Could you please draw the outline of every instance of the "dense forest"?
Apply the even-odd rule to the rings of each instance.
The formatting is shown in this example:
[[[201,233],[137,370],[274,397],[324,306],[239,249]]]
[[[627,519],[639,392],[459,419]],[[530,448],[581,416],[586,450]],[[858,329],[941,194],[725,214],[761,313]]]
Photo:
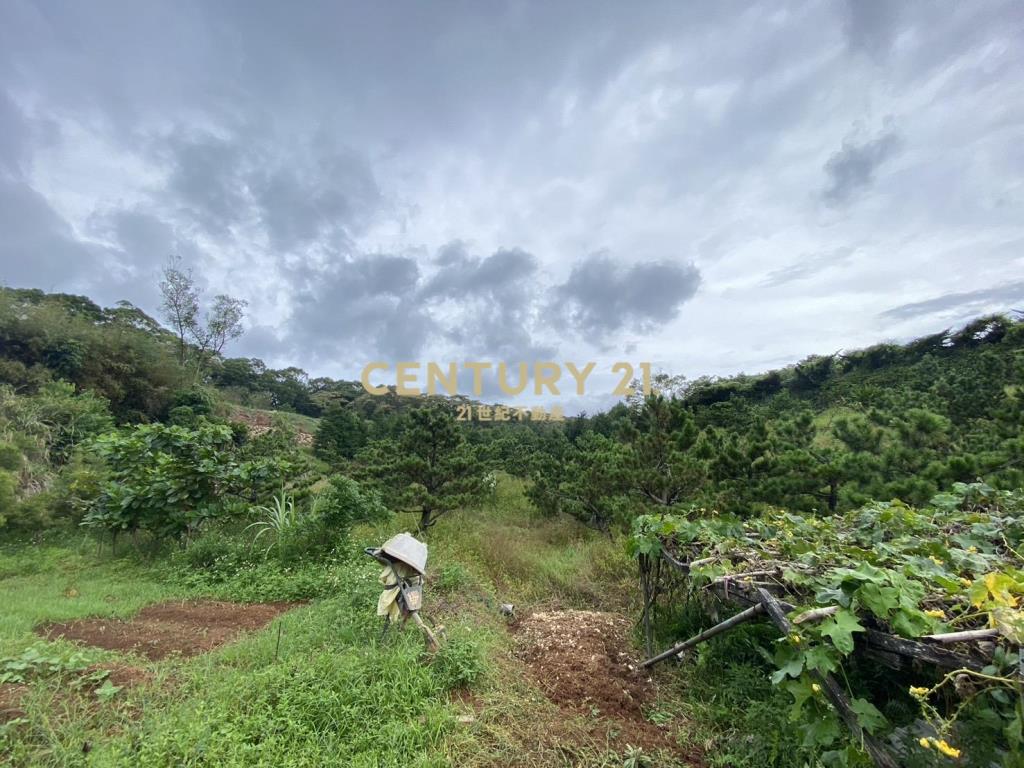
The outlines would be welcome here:
[[[728,520],[713,530],[735,532],[744,520],[756,527],[787,509],[799,522],[822,518],[840,531],[875,499],[923,509],[946,491],[970,487],[993,493],[1024,487],[1024,322],[1013,316],[991,316],[903,344],[888,343],[809,359],[781,370],[716,379],[657,376],[657,394],[631,396],[606,412],[549,422],[459,422],[454,413],[466,398],[368,396],[357,382],[310,377],[299,368],[272,369],[258,359],[225,357],[223,349],[240,331],[244,305],[218,296],[207,316],[199,316],[200,295],[188,275],[171,265],[164,271],[165,325],[127,302],[105,309],[84,297],[13,289],[0,290],[0,536],[10,542],[35,542],[83,531],[117,554],[175,550],[189,588],[251,598],[284,600],[324,596],[336,587],[313,574],[348,551],[350,531],[406,513],[428,539],[446,515],[480,509],[504,482],[520,484],[534,521],[574,519],[623,551],[622,538],[655,520],[689,521]],[[1019,741],[1011,703],[994,724],[1007,732],[986,755],[1011,767]],[[815,755],[841,738],[832,731],[793,754]],[[1008,605],[1024,587],[1005,571]],[[936,630],[923,617],[908,633]],[[843,760],[855,765],[861,754],[854,744]],[[662,630],[670,632],[682,619],[668,615]],[[788,765],[778,754],[770,764]]]

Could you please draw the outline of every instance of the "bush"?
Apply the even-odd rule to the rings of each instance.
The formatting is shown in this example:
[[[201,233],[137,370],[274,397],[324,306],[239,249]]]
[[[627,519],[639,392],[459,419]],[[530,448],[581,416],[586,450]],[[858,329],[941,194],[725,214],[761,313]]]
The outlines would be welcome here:
[[[351,525],[360,522],[375,522],[386,519],[390,514],[374,491],[361,487],[358,482],[342,476],[335,476],[323,491],[314,494],[298,493],[294,496],[283,492],[276,497],[271,505],[253,508],[260,517],[248,526],[258,531],[252,545],[268,554],[273,550],[280,562],[293,562],[306,557],[322,556],[347,544]]]
[[[196,414],[190,406],[176,406],[169,411],[167,419],[168,423],[175,425],[188,426],[195,426],[197,419]]]
[[[246,461],[237,453],[231,429],[224,425],[203,423],[192,429],[182,426],[161,424],[141,425],[101,436],[92,446],[93,453],[105,461],[110,474],[83,520],[83,524],[115,534],[145,530],[157,536],[179,536],[197,529],[206,521],[225,517],[244,508],[245,503],[267,497],[271,488],[280,487],[292,465],[285,459],[260,458]]]
[[[9,521],[10,526],[30,531],[37,531],[53,524],[53,514],[54,498],[52,493],[43,491],[25,497],[17,504],[14,515]]]
[[[107,478],[106,468],[102,460],[95,456],[77,451],[71,461],[63,467],[54,486],[55,505],[54,509],[58,517],[76,524],[80,524],[84,516],[100,496]]]
[[[6,471],[0,471],[0,527],[3,527],[14,514],[17,502],[15,493],[16,485],[15,479],[13,475]]]
[[[479,642],[467,636],[458,636],[451,638],[440,647],[432,662],[431,669],[435,678],[444,690],[453,690],[470,686],[478,680],[485,668]]]
[[[194,387],[189,389],[178,391],[175,395],[169,410],[169,415],[179,408],[186,408],[196,416],[207,416],[212,413],[216,400],[215,395],[209,390],[202,387]]]
[[[5,470],[13,472],[17,472],[22,468],[23,462],[23,456],[21,450],[15,446],[8,443],[0,443],[0,470]]]
[[[373,523],[385,521],[390,518],[391,512],[384,504],[378,493],[345,476],[335,475],[330,479],[328,488],[316,496],[313,504],[317,514],[329,528],[346,531],[355,523]]]

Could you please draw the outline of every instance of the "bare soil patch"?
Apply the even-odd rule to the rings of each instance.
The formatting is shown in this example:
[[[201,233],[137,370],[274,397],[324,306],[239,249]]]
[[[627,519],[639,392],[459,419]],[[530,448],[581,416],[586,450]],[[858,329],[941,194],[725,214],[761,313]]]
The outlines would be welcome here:
[[[651,722],[644,717],[644,709],[656,701],[657,689],[653,679],[639,667],[639,660],[630,641],[631,623],[621,615],[594,611],[568,610],[534,613],[518,622],[514,629],[517,635],[516,655],[527,664],[534,678],[550,699],[566,710],[594,718],[592,736],[606,739],[611,735],[615,742],[639,746],[647,750],[666,750],[694,765],[703,765],[699,750],[680,750],[670,729]]]
[[[25,713],[21,706],[22,701],[27,694],[29,689],[26,685],[10,683],[0,684],[0,724],[5,723],[23,717]]]
[[[48,623],[37,628],[38,633],[50,639],[61,638],[114,651],[133,651],[156,661],[171,655],[192,656],[207,652],[232,641],[245,632],[260,629],[280,614],[294,607],[296,603],[241,604],[217,601],[183,601],[153,604],[143,609],[131,619],[92,618],[63,623]]]

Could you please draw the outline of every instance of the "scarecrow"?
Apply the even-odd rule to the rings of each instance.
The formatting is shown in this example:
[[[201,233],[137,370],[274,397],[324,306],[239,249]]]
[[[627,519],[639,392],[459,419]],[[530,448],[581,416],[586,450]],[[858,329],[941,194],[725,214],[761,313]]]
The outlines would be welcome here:
[[[436,636],[419,615],[422,604],[423,585],[427,558],[427,546],[408,533],[401,533],[391,538],[379,548],[365,548],[365,552],[384,566],[378,579],[384,588],[378,600],[377,614],[385,618],[384,635],[391,625],[400,621],[403,626],[410,617],[424,632],[433,651],[439,648]],[[439,627],[439,633],[443,633],[443,627]]]

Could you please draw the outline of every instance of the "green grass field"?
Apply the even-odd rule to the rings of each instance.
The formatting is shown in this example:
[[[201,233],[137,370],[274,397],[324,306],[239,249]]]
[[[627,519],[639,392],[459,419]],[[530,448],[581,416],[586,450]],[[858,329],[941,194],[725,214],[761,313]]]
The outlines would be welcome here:
[[[0,667],[33,652],[51,660],[50,670],[30,670],[27,686],[17,685],[19,718],[0,726],[0,755],[12,766],[616,766],[673,765],[667,757],[654,761],[613,729],[602,728],[599,713],[569,712],[551,702],[512,652],[514,636],[496,607],[513,602],[520,617],[534,610],[590,609],[637,617],[634,573],[621,541],[607,538],[566,519],[537,519],[524,498],[521,483],[504,477],[496,492],[480,509],[459,511],[443,518],[430,535],[430,574],[425,615],[446,627],[448,641],[436,657],[428,657],[422,637],[411,626],[382,640],[375,610],[377,565],[357,555],[311,566],[271,566],[214,583],[196,577],[181,552],[138,554],[127,546],[116,556],[84,537],[0,549]],[[43,623],[93,616],[128,617],[147,604],[177,598],[286,599],[311,589],[316,597],[235,642],[198,656],[158,660],[40,638],[34,629]],[[744,761],[751,750],[723,751],[724,763],[709,756],[739,728],[749,728],[771,702],[770,695],[738,718],[728,710],[743,709],[745,692],[764,693],[763,676],[753,661],[738,668],[732,699],[712,694],[720,674],[713,666],[684,677],[669,669],[660,673],[659,699],[646,715],[654,722],[670,724],[688,748],[708,748],[708,765],[789,765],[781,743],[770,761]],[[114,691],[86,678],[95,665],[126,667],[144,681]],[[356,529],[353,552],[413,525],[400,516],[386,525]]]

